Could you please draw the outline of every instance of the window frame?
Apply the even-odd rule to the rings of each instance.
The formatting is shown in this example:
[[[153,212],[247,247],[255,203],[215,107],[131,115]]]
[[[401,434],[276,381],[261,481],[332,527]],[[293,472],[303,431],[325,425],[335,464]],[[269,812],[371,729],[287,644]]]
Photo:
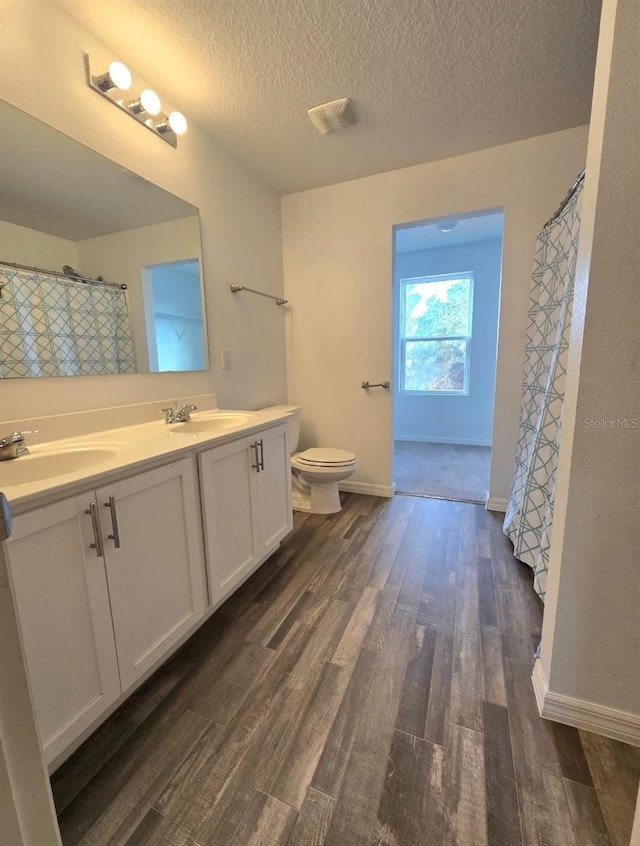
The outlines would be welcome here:
[[[447,396],[460,397],[469,395],[471,364],[471,344],[473,335],[474,271],[462,271],[455,273],[422,275],[414,277],[401,278],[399,286],[398,333],[398,365],[399,369],[398,382],[400,389],[400,393],[410,396]],[[406,290],[408,285],[417,283],[468,280],[470,284],[469,305],[469,335],[409,336],[404,335],[406,306]],[[414,390],[405,388],[406,362],[406,342],[435,341],[460,340],[465,342],[466,348],[463,390]]]

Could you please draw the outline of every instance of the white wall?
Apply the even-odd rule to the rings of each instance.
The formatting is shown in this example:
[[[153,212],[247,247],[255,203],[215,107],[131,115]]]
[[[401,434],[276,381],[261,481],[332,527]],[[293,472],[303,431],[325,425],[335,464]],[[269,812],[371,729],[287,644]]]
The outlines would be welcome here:
[[[540,665],[550,690],[588,707],[617,709],[622,720],[635,725],[636,742],[640,743],[640,569],[639,565],[640,465],[640,413],[638,359],[638,328],[640,324],[637,226],[640,219],[640,110],[629,105],[640,104],[640,81],[637,64],[637,34],[640,30],[640,6],[636,0],[605,0],[596,71],[592,120],[589,141],[564,410]],[[613,420],[613,426],[595,426],[589,421]]]
[[[77,269],[78,259],[76,244],[72,241],[5,221],[0,221],[0,259],[7,261],[48,269],[62,270],[63,265],[69,265]]]
[[[510,485],[518,427],[527,310],[536,234],[552,213],[585,163],[587,128],[581,127],[481,151],[476,153],[286,196],[282,198],[285,294],[292,304],[286,331],[289,401],[303,406],[303,441],[355,450],[361,462],[354,480],[389,487],[392,475],[392,401],[387,392],[361,390],[360,381],[391,378],[392,343],[392,227],[397,224],[490,208],[504,208],[505,222],[496,393],[490,494],[493,499],[506,499]]]
[[[147,265],[170,262],[185,259],[200,258],[200,230],[198,217],[186,217],[171,221],[122,231],[77,242],[79,267],[82,273],[92,276],[102,275],[109,280],[126,283],[128,287],[127,297],[131,319],[131,326],[136,354],[136,366],[139,371],[149,371],[149,355],[147,347],[147,326],[141,269]]]
[[[28,416],[217,391],[221,407],[258,407],[284,400],[286,388],[283,313],[268,301],[229,293],[230,283],[249,283],[275,294],[282,293],[281,235],[279,198],[193,124],[176,149],[156,138],[86,86],[82,52],[89,52],[93,62],[106,68],[110,59],[119,58],[135,68],[135,55],[115,56],[50,0],[4,0],[2,7],[2,62],[0,66],[0,97],[200,208],[212,371],[200,373],[89,377],[72,379],[8,380],[0,386],[0,418]],[[219,367],[220,347],[231,348],[233,369],[222,371]],[[251,232],[251,248],[247,250],[247,232]],[[181,108],[181,103],[169,104],[170,108]],[[152,86],[154,80],[140,80]]]
[[[404,278],[472,271],[474,276],[472,338],[470,349],[470,370],[469,393],[465,395],[412,394],[399,391],[399,376],[394,379],[397,391],[394,398],[394,437],[398,439],[421,440],[445,443],[491,445],[493,417],[502,245],[501,238],[487,241],[396,254],[394,268],[397,308],[399,281]],[[397,360],[394,372],[399,373]]]

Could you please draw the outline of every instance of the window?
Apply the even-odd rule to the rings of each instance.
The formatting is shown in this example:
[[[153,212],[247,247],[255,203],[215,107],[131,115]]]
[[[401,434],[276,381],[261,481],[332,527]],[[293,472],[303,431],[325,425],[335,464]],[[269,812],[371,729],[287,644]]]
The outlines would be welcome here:
[[[469,380],[469,358],[472,327],[473,273],[402,279],[400,285],[400,382],[402,391],[422,393],[467,393]]]

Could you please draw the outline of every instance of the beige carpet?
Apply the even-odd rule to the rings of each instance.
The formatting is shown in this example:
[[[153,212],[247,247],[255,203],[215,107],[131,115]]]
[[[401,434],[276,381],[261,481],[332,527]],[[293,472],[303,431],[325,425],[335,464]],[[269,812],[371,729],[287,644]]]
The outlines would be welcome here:
[[[485,503],[489,483],[490,447],[468,446],[397,441],[394,448],[394,476],[396,484],[396,492],[439,497],[456,500],[470,500]]]

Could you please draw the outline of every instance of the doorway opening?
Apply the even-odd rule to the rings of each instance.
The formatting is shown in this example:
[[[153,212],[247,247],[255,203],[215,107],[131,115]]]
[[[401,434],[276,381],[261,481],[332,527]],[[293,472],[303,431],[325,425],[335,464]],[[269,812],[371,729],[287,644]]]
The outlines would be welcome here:
[[[393,286],[394,292],[393,327],[394,349],[394,476],[397,493],[485,503],[488,494],[494,405],[504,215],[502,210],[493,209],[394,226]]]
[[[189,259],[158,264],[144,268],[142,273],[144,306],[150,372],[204,370],[207,366],[203,318],[202,289],[199,259]]]

